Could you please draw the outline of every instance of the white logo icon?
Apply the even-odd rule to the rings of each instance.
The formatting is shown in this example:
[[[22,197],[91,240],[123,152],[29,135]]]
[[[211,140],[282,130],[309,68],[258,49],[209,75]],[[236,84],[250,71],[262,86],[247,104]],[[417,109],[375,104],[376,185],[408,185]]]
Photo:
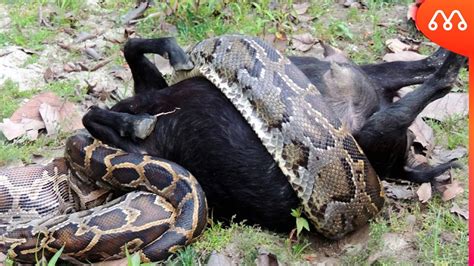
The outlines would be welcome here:
[[[448,18],[445,13],[441,10],[437,10],[430,21],[428,25],[428,27],[431,31],[435,31],[438,27],[438,22],[437,24],[436,20],[439,14],[440,15],[442,16],[444,20],[443,27],[444,30],[449,31],[453,28],[453,24],[451,21],[454,17],[454,15],[457,15],[460,20],[460,21],[457,26],[460,31],[464,31],[468,28],[467,23],[459,10],[453,10]]]

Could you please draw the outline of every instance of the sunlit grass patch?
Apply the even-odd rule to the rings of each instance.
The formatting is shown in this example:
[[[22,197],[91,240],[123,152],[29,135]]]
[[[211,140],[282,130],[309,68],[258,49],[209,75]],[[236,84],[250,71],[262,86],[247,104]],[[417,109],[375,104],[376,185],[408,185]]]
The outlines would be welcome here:
[[[27,99],[36,93],[36,90],[20,91],[18,84],[8,78],[3,84],[0,84],[0,120],[8,117],[18,108],[20,104],[23,100]]]

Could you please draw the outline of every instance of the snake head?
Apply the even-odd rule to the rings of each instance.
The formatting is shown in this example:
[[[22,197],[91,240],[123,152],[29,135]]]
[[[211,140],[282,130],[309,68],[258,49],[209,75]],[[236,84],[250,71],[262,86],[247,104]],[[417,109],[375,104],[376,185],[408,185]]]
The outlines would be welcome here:
[[[82,167],[86,167],[86,158],[87,148],[91,146],[96,140],[85,130],[80,130],[75,134],[67,139],[66,144],[65,154],[65,158],[71,163],[77,164]]]

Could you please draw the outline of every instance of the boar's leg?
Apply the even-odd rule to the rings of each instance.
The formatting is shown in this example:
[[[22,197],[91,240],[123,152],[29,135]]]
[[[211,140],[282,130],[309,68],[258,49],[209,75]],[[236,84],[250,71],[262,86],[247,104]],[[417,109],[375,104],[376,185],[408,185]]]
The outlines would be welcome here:
[[[372,115],[358,132],[354,133],[354,136],[368,157],[369,160],[377,172],[382,177],[403,178],[409,180],[419,182],[427,182],[432,180],[437,170],[422,174],[420,169],[412,169],[412,171],[405,169],[408,148],[410,144],[407,136],[408,128],[413,122],[419,113],[431,102],[444,96],[450,91],[460,69],[465,64],[465,58],[456,54],[450,52],[441,67],[417,89],[409,93],[398,101],[389,105],[387,108],[380,110]],[[439,169],[443,169],[443,165]]]
[[[135,95],[151,89],[161,89],[168,86],[162,75],[156,67],[145,55],[147,53],[152,53],[161,55],[169,58],[171,65],[177,70],[191,69],[193,66],[187,55],[177,43],[174,38],[142,39],[135,38],[137,39],[129,39],[124,47],[124,55],[126,60],[130,67],[134,82]]]
[[[393,93],[405,86],[420,84],[426,81],[443,63],[448,53],[444,48],[440,48],[429,57],[421,60],[413,61],[398,61],[374,64],[361,65],[362,70],[375,82],[382,88],[389,91],[387,93]]]

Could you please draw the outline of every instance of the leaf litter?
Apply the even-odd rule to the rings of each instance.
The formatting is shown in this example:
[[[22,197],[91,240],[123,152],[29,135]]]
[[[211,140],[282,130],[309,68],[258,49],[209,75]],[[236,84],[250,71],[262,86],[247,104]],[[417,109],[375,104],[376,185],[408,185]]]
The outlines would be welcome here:
[[[61,99],[55,94],[51,92],[47,92],[36,95],[15,111],[9,119],[4,119],[0,126],[0,130],[9,141],[26,135],[29,139],[34,140],[38,137],[38,133],[44,128],[49,135],[56,135],[59,130],[63,132],[70,132],[82,128],[82,114],[73,103]]]

